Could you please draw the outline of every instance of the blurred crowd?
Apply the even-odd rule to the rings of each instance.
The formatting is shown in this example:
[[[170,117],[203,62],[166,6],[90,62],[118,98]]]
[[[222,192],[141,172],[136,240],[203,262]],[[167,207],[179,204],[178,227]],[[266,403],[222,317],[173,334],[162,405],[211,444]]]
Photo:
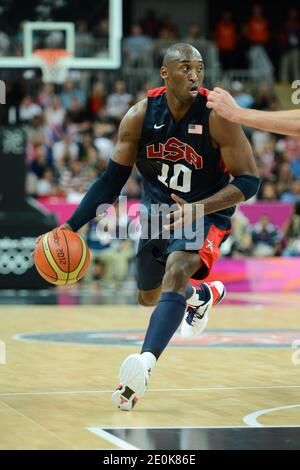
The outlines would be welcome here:
[[[26,130],[28,137],[26,192],[31,196],[40,200],[44,199],[61,200],[72,203],[79,203],[94,179],[102,173],[114,151],[119,123],[129,107],[146,96],[146,90],[158,84],[150,81],[133,90],[125,80],[118,79],[111,83],[91,74],[88,87],[82,87],[80,82],[70,78],[62,85],[43,84],[41,80],[33,86],[28,85],[17,109],[17,120]],[[254,225],[250,225],[248,219],[238,210],[233,220],[233,233],[222,247],[223,256],[300,256],[300,138],[280,136],[245,128],[246,133],[252,145],[263,183],[258,194],[250,203],[257,200],[290,203],[294,208],[291,217],[283,227],[274,226],[266,213]],[[224,11],[210,38],[204,37],[196,23],[190,24],[185,38],[179,38],[176,26],[170,21],[169,17],[159,18],[153,10],[138,24],[133,24],[129,35],[123,40],[123,64],[135,68],[158,67],[167,47],[179,39],[194,44],[203,54],[207,68],[219,64],[223,70],[245,66],[245,51],[251,51],[251,47],[259,47],[272,58],[270,42],[274,40],[274,33],[260,6],[255,5],[246,25],[239,26],[230,11]],[[96,233],[96,223],[91,223],[84,231],[93,255],[91,278],[96,282],[100,279],[118,282],[134,275],[133,260],[136,249],[136,242],[100,240]],[[283,81],[299,78],[300,66],[299,52],[300,40],[300,25],[297,9],[289,9],[285,23],[276,37],[280,53],[279,76]],[[270,111],[279,109],[279,103],[271,81],[259,81],[248,88],[240,81],[234,80],[227,87],[241,107]],[[141,192],[141,180],[135,168],[122,193],[130,199],[139,199]],[[81,48],[82,54],[89,54],[89,34],[83,20],[77,23],[77,48]],[[123,223],[128,224],[127,215],[123,215]]]
[[[167,47],[175,41],[183,41],[191,43],[202,52],[207,69],[218,69],[222,70],[235,69],[249,69],[262,68],[272,74],[274,69],[277,69],[277,79],[283,82],[293,81],[299,78],[300,70],[300,24],[299,11],[296,7],[288,9],[283,19],[280,30],[266,15],[262,6],[256,3],[252,8],[245,21],[237,18],[232,10],[224,10],[217,21],[213,24],[210,32],[204,35],[197,21],[190,23],[184,36],[180,35],[177,25],[172,21],[170,16],[159,17],[154,10],[149,11],[139,24],[132,25],[129,36],[124,40],[123,47],[125,64],[147,66],[153,64],[158,67]]]
[[[103,83],[99,81],[93,83],[89,94],[85,94],[73,80],[68,79],[59,90],[50,84],[45,84],[33,95],[28,94],[23,98],[19,111],[19,119],[28,133],[27,173],[27,194],[39,199],[63,200],[72,203],[79,203],[94,179],[103,172],[114,150],[120,120],[132,104],[146,96],[146,88],[152,85],[148,83],[133,96],[123,80],[117,80],[113,83],[111,91],[107,91]],[[266,214],[252,227],[243,214],[237,211],[233,224],[233,234],[222,247],[224,256],[259,256],[300,255],[300,139],[274,135],[252,129],[244,128],[251,142],[262,179],[262,186],[257,196],[250,201],[280,201],[294,204],[295,209],[290,221],[283,227],[275,227]],[[128,268],[131,264],[136,248],[135,243],[122,240],[116,242],[100,241],[96,234],[96,225],[92,223],[85,230],[90,249],[95,253],[91,274],[96,283],[98,278],[117,281],[128,277]],[[252,107],[262,110],[273,110],[278,108],[277,99],[271,86],[265,82],[258,84],[254,94],[245,90],[242,83],[234,81],[230,90],[241,107]],[[122,193],[130,199],[138,199],[141,194],[141,184],[138,172],[135,168]]]
[[[146,96],[146,89],[152,85],[148,83],[133,96],[123,80],[115,80],[110,93],[105,89],[105,85],[99,81],[92,83],[89,95],[85,94],[73,80],[68,79],[58,92],[52,84],[42,84],[40,89],[33,95],[27,94],[22,100],[18,111],[20,123],[26,128],[28,136],[28,153],[27,157],[28,173],[27,190],[32,196],[41,198],[50,197],[61,197],[70,202],[78,202],[86,191],[93,179],[105,169],[107,162],[113,153],[120,121],[131,105]],[[278,201],[294,203],[300,200],[300,139],[295,137],[278,136],[248,128],[244,129],[251,142],[262,179],[262,186],[256,198],[268,201]],[[238,104],[243,107],[251,107],[261,110],[278,110],[278,102],[271,85],[266,82],[259,83],[254,93],[245,90],[241,82],[233,81],[230,90]],[[138,198],[140,194],[140,184],[138,172],[134,171],[125,189],[125,193],[130,198]]]
[[[167,15],[161,15],[153,9],[144,14],[138,23],[132,24],[128,29],[123,40],[123,65],[129,67],[159,67],[166,48],[175,42],[184,41],[191,43],[201,50],[207,69],[213,70],[244,69],[252,69],[259,67],[272,73],[276,69],[276,79],[283,82],[293,81],[299,78],[300,70],[300,26],[299,9],[295,7],[287,8],[280,19],[277,14],[270,18],[270,10],[259,4],[254,4],[251,8],[245,7],[245,13],[243,17],[238,16],[234,10],[224,10],[215,18],[210,18],[210,24],[209,32],[202,31],[200,26],[196,19],[183,31],[179,24],[175,22],[171,14]],[[101,57],[107,53],[109,34],[109,18],[104,15],[101,19],[87,15],[87,19],[83,18],[75,20],[75,56],[80,57]],[[23,40],[22,23],[17,34],[12,34],[7,21],[1,20],[0,16],[0,56],[19,56],[23,54]],[[33,49],[48,48],[64,48],[65,41],[64,32],[56,31],[44,32],[35,32],[33,36]],[[43,21],[54,19],[50,17],[43,17]],[[277,27],[280,20],[280,28]]]

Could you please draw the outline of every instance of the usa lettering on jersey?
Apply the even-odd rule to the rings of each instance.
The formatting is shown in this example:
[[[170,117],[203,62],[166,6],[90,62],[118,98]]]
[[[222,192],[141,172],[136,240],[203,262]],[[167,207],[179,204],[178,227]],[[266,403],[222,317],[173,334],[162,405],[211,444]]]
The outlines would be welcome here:
[[[173,162],[176,162],[180,160],[186,160],[189,164],[194,166],[198,170],[203,168],[203,160],[202,156],[197,153],[190,145],[181,141],[175,137],[171,137],[164,143],[159,143],[148,145],[146,148],[147,158],[157,158]]]

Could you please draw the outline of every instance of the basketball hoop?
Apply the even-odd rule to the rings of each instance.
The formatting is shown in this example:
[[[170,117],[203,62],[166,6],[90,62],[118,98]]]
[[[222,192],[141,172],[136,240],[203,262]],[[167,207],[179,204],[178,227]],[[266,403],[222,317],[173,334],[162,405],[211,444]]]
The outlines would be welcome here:
[[[38,60],[40,67],[42,71],[43,81],[46,83],[55,83],[59,84],[64,83],[67,77],[68,72],[68,68],[70,60],[71,54],[68,50],[62,49],[38,49],[32,52]]]

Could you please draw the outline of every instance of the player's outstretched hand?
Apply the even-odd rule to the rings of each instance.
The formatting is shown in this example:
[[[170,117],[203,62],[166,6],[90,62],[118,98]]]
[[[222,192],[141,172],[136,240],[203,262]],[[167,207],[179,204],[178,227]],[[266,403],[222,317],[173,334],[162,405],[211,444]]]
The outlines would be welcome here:
[[[68,230],[72,230],[71,226],[68,224],[66,223],[56,228],[61,229]],[[37,245],[43,236],[45,234],[42,234],[38,236],[35,241],[35,245]],[[31,253],[31,256],[34,257],[35,250],[34,249]]]
[[[228,120],[233,122],[235,118],[236,113],[239,107],[230,93],[223,89],[215,86],[214,90],[210,91],[208,95],[207,103],[207,107],[214,110],[222,117]]]
[[[180,197],[172,193],[171,198],[176,202],[178,209],[171,213],[166,216],[169,221],[172,217],[172,222],[169,224],[162,227],[167,230],[172,230],[186,226],[190,225],[195,219],[196,211],[195,204],[189,203]]]

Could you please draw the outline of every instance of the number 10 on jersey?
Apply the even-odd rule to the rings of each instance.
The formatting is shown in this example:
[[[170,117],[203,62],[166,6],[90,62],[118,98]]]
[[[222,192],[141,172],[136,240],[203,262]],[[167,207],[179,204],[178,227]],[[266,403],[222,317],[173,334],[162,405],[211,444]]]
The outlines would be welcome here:
[[[191,192],[191,181],[192,171],[187,167],[181,164],[176,164],[171,168],[167,163],[162,163],[162,169],[161,173],[158,177],[159,181],[169,188],[175,190],[185,193]],[[173,169],[173,175],[171,174]]]

